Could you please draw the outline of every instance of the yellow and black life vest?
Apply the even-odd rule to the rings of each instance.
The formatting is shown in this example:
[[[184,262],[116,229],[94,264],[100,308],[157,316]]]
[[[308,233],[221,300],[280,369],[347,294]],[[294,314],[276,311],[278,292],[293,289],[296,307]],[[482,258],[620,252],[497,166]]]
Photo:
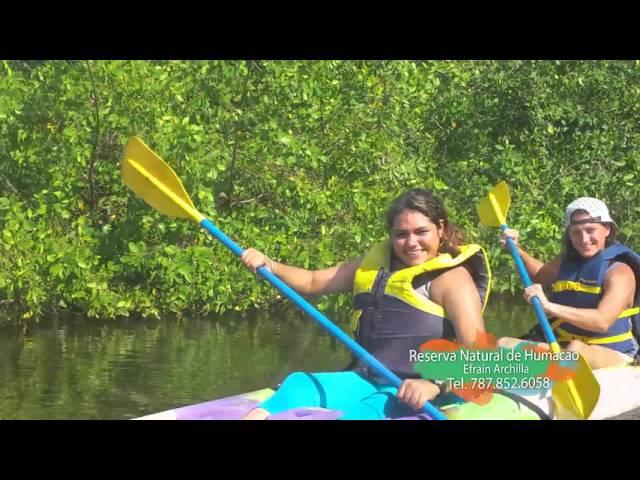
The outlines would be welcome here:
[[[566,342],[576,339],[589,344],[604,346],[625,353],[632,353],[636,350],[633,338],[633,328],[639,325],[640,301],[640,256],[632,250],[619,243],[615,243],[589,259],[563,259],[557,279],[552,285],[553,294],[549,297],[552,302],[578,308],[596,308],[603,295],[603,286],[607,270],[615,262],[625,262],[634,270],[636,277],[636,289],[633,307],[623,311],[611,327],[605,333],[600,333],[582,329],[560,319],[553,320],[551,324],[559,342]]]
[[[478,244],[461,245],[459,255],[442,254],[422,264],[390,272],[391,250],[390,240],[384,240],[366,253],[355,274],[353,292],[353,306],[352,323],[357,341],[371,354],[402,378],[419,377],[410,358],[410,350],[416,350],[426,341],[438,338],[455,339],[455,331],[443,307],[415,291],[417,278],[423,283],[454,267],[468,265],[479,294],[483,311],[488,300],[491,278],[490,268],[486,253]],[[370,372],[361,363],[357,367]]]

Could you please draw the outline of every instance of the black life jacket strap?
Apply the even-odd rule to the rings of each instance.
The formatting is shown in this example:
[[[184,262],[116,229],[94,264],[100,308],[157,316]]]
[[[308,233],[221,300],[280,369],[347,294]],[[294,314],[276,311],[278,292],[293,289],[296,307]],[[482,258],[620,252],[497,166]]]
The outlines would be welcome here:
[[[551,417],[538,406],[532,402],[525,398],[512,392],[510,392],[500,389],[495,389],[494,393],[497,393],[506,397],[516,402],[525,406],[534,412],[539,416],[541,420],[551,420]]]

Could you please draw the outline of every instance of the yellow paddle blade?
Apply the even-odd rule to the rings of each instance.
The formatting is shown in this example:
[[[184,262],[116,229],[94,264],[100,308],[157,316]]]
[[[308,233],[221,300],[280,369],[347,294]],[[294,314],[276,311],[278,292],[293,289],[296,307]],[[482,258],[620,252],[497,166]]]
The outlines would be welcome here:
[[[163,214],[175,217],[192,219],[199,223],[204,217],[196,209],[178,177],[171,167],[165,163],[162,159],[137,137],[131,137],[126,145],[121,164],[122,169],[121,173],[124,182],[135,194],[143,199],[154,208]]]
[[[600,384],[599,384],[586,360],[580,354],[576,366],[576,375],[570,380],[554,384],[552,391],[553,399],[555,403],[558,418],[565,419],[588,419],[595,408],[599,398],[600,392]]]
[[[506,219],[510,204],[510,195],[508,187],[505,181],[501,181],[479,202],[477,209],[481,222],[484,226],[498,227],[506,223]]]

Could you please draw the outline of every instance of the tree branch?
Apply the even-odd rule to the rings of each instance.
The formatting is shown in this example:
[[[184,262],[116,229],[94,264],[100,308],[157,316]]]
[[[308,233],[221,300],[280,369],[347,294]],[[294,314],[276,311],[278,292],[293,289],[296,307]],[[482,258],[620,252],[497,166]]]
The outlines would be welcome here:
[[[13,185],[8,178],[4,175],[2,176],[9,190],[16,195],[20,197],[22,197],[20,193]]]
[[[85,62],[88,70],[93,92],[93,101],[95,112],[95,123],[96,121],[95,138],[92,153],[89,162],[88,173],[87,177],[89,186],[89,202],[91,210],[94,210],[96,205],[95,171],[95,165],[97,160],[100,138],[100,114],[99,101],[96,86],[89,60]]]
[[[227,194],[226,196],[230,206],[231,204],[233,196],[235,170],[237,159],[238,144],[240,127],[242,120],[240,119],[234,124],[232,159],[228,178],[227,189],[226,187]],[[239,104],[241,110],[244,106],[246,101],[248,88],[248,83],[252,68],[251,63],[247,60],[248,72],[244,79],[242,95]]]
[[[547,185],[547,186],[541,194],[539,198],[543,198],[547,192],[556,180],[566,175],[566,171],[583,162],[584,160],[581,159],[573,163],[566,167],[562,168],[561,169],[560,173],[553,178]]]

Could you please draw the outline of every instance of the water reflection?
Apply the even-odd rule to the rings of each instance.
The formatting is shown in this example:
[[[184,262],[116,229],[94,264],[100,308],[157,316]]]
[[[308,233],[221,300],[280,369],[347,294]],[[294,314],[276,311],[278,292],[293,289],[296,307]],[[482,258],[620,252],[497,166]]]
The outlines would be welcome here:
[[[274,385],[293,370],[326,371],[341,369],[349,363],[350,354],[346,349],[307,317],[292,308],[287,310],[250,316],[231,314],[213,319],[201,319],[97,323],[80,319],[54,319],[32,328],[24,335],[17,329],[0,330],[0,419],[124,419]],[[487,329],[498,336],[521,334],[535,322],[531,310],[518,299],[514,301],[493,298],[486,313]],[[346,329],[346,319],[334,319],[341,327]]]

